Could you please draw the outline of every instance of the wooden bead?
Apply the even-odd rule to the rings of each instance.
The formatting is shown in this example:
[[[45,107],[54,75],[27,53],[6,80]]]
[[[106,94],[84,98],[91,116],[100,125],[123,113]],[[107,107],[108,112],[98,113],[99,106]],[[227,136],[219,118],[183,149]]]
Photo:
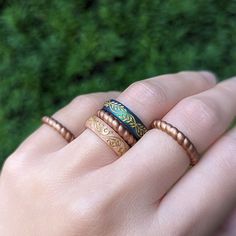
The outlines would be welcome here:
[[[109,113],[102,110],[99,110],[97,113],[98,117],[104,121],[106,123],[115,131],[131,146],[133,146],[137,141],[133,136],[133,135],[128,132],[124,127],[122,124],[120,124],[118,120],[117,120],[111,115]]]
[[[59,133],[68,143],[74,140],[75,138],[74,134],[68,129],[60,123],[55,119],[51,117],[45,116],[42,118],[42,122],[47,125],[51,127]]]
[[[155,128],[167,133],[169,135],[175,140],[177,141],[179,145],[181,145],[186,152],[189,157],[190,161],[190,165],[193,166],[199,161],[200,156],[193,144],[184,134],[175,127],[168,123],[164,121],[160,120],[154,120],[151,125],[152,128]]]

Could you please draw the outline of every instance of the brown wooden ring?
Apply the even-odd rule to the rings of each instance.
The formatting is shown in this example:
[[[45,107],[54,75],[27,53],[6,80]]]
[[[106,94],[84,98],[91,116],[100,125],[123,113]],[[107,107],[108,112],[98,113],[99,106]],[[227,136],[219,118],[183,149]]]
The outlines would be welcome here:
[[[55,119],[51,117],[47,116],[45,116],[42,118],[42,122],[47,125],[51,127],[55,130],[69,143],[75,139],[75,137],[73,133],[63,125]]]
[[[175,127],[168,123],[162,120],[154,120],[151,125],[152,128],[156,128],[166,133],[172,137],[173,139],[177,141],[179,145],[181,145],[188,155],[190,160],[190,166],[193,166],[199,161],[200,157],[199,153],[198,152],[192,142],[180,131]]]
[[[115,153],[120,157],[129,150],[130,147],[121,136],[106,123],[103,120],[96,116],[91,116],[86,122],[85,126],[95,133],[98,137],[102,139]]]
[[[130,146],[133,146],[137,141],[132,134],[130,134],[128,130],[126,130],[122,124],[121,125],[117,119],[116,119],[111,115],[103,110],[99,110],[97,113],[97,116],[101,119],[107,124],[121,136]]]

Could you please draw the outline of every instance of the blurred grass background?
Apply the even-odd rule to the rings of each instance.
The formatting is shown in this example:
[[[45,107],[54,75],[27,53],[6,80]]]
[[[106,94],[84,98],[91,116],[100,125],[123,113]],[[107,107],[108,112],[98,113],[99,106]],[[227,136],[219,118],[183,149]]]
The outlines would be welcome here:
[[[79,0],[0,0],[0,164],[16,148],[19,143],[39,125],[41,116],[45,114],[51,114],[67,103],[74,97],[80,94],[96,91],[104,91],[112,89],[122,89],[134,81],[160,74],[174,72],[182,70],[196,70],[207,69],[213,71],[222,79],[236,74],[236,8],[236,0],[207,0],[190,1],[186,0],[128,0],[124,1],[94,0],[83,1]]]

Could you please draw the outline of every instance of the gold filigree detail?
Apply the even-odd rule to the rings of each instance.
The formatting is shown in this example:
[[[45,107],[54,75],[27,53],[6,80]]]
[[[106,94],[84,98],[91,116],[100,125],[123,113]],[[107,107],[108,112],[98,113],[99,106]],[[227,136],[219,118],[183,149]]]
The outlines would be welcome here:
[[[96,116],[93,116],[89,118],[86,123],[86,127],[90,129],[97,135],[113,149],[118,156],[122,156],[125,152],[129,150],[130,146],[119,136],[116,132],[101,119]]]
[[[133,129],[134,129],[139,138],[140,138],[147,132],[147,128],[142,124],[136,121],[135,117],[126,109],[126,107],[114,101],[107,101],[106,103],[105,101],[104,107],[108,107],[114,115],[118,118],[123,122],[129,126]]]

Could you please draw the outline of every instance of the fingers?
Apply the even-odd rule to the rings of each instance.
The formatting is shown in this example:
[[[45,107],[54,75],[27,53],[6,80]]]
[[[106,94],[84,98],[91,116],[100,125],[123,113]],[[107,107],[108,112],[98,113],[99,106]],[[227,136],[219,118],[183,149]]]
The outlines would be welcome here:
[[[182,175],[187,171],[189,164],[189,159],[183,148],[167,134],[158,130],[152,130],[147,133],[140,142],[127,153],[124,158],[118,160],[112,165],[117,165],[116,169],[128,174],[127,180],[136,185],[139,189],[141,185],[144,192],[149,192],[151,202],[161,198]],[[184,99],[171,110],[163,119],[179,129],[192,141],[200,153],[204,152],[212,143],[216,141],[227,128],[236,114],[236,80],[232,79],[219,84],[213,88],[193,96]]]
[[[184,100],[169,113],[165,116],[164,120],[168,122],[173,123],[188,136],[195,145],[199,152],[205,151],[207,147],[215,141],[218,136],[224,132],[234,118],[236,114],[236,79],[234,78],[220,83],[212,89],[204,92],[195,96],[189,97]]]
[[[85,123],[87,119],[95,113],[103,104],[107,100],[118,96],[119,92],[108,92],[104,93],[97,93],[84,95],[76,97],[75,99],[66,106],[54,114],[53,117],[70,130],[76,137],[83,132]],[[54,152],[67,145],[67,141],[58,133],[52,128],[46,125],[43,125],[35,132],[20,146],[19,150],[27,150],[31,152],[39,154],[46,153]]]
[[[165,197],[160,204],[156,217],[160,225],[169,229],[170,231],[168,235],[173,235],[173,230],[177,231],[182,229],[186,230],[179,235],[211,235],[217,225],[221,225],[224,220],[236,205],[236,127],[227,133],[212,146],[203,157],[202,161],[198,163],[195,167],[184,176]],[[169,224],[173,227],[168,227]]]
[[[187,96],[195,94],[215,86],[216,81],[212,74],[205,72],[181,72],[181,73],[156,77],[154,78],[138,82],[132,85],[121,94],[117,99],[118,100],[128,107],[141,118],[146,125],[149,126],[151,121],[155,118],[161,117],[175,105],[180,100]],[[86,159],[87,165],[96,166],[100,167],[108,164],[117,159],[117,157],[111,149],[98,137],[90,130],[86,130],[76,141],[70,144],[63,149],[61,154],[66,153],[73,153],[75,159],[79,155],[86,154]],[[87,148],[89,144],[91,148]]]
[[[135,83],[132,85],[122,93],[120,95],[117,100],[118,100],[128,107],[130,107],[134,113],[140,117],[143,122],[149,127],[151,122],[155,119],[163,117],[169,110],[177,104],[180,100],[184,98],[203,91],[208,89],[214,86],[216,82],[214,75],[208,72],[189,72],[182,72],[175,74],[163,75],[142,81]]]

